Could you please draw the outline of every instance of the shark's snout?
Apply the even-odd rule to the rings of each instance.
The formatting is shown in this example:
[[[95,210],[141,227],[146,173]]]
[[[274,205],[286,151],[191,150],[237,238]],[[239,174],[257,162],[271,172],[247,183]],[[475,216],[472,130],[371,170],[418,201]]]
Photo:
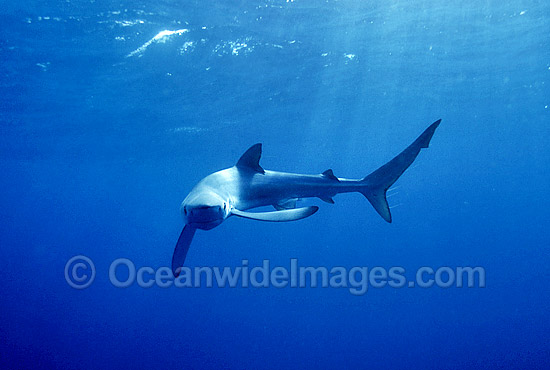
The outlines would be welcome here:
[[[193,227],[206,230],[211,229],[220,224],[226,217],[226,211],[224,210],[224,206],[217,205],[213,206],[207,206],[203,205],[197,206],[193,206],[183,205],[182,210],[182,215],[187,224]]]

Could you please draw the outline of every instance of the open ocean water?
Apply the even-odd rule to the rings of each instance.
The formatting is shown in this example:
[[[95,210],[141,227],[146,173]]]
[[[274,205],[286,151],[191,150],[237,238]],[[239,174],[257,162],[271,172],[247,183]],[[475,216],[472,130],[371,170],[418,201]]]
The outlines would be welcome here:
[[[540,0],[464,1],[305,1],[108,1],[1,1],[0,10],[0,368],[14,369],[548,369],[550,365],[550,195],[550,2]],[[159,286],[153,272],[169,265],[183,223],[178,206],[194,185],[207,174],[234,165],[246,148],[263,142],[263,168],[316,175],[331,167],[337,177],[363,178],[409,145],[427,126],[441,117],[442,123],[429,146],[390,191],[393,223],[385,223],[361,194],[338,194],[334,206],[312,198],[299,203],[321,206],[317,215],[293,223],[267,223],[232,217],[210,232],[198,230],[185,263],[185,267],[261,267],[264,260],[289,269],[293,259],[301,266],[356,268],[346,287],[302,287],[208,286],[205,275],[196,287]],[[407,281],[414,281],[420,267],[444,272],[432,287],[376,285],[376,279],[362,292],[363,269],[402,267]],[[108,270],[118,258],[128,259],[154,285],[147,288],[135,282],[125,289],[114,285],[131,277],[129,265],[118,266],[115,284]],[[481,268],[473,287],[445,284],[459,267]],[[91,279],[91,265],[66,265],[73,256],[86,255],[95,266],[95,278],[86,289],[73,288],[66,277],[71,270],[79,284]]]

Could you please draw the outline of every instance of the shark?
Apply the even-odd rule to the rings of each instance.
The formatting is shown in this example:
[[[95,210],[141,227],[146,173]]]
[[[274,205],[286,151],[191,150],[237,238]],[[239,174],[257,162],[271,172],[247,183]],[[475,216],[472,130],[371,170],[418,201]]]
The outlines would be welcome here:
[[[197,183],[181,204],[180,210],[185,224],[175,247],[172,259],[172,272],[176,278],[180,274],[190,246],[197,229],[206,230],[213,229],[229,217],[234,216],[260,221],[281,222],[300,220],[315,214],[320,207],[314,205],[301,207],[297,207],[297,200],[305,198],[318,198],[324,202],[334,204],[333,197],[341,193],[357,192],[363,194],[380,216],[388,223],[393,222],[386,194],[388,190],[414,161],[423,148],[427,148],[442,119],[438,119],[421,133],[413,143],[384,165],[362,179],[350,179],[336,177],[331,168],[316,175],[279,172],[266,170],[259,164],[262,152],[262,144],[258,143],[250,147],[240,158],[234,166],[208,175]],[[265,206],[274,206],[274,211],[261,212],[249,210]]]

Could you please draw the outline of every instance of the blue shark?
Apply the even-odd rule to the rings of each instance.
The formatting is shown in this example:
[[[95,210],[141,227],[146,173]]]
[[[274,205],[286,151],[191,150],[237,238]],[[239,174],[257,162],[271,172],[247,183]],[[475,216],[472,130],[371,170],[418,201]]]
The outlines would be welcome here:
[[[433,135],[442,120],[438,120],[432,124],[411,144],[393,159],[362,179],[349,179],[336,177],[331,169],[315,175],[278,172],[263,169],[259,163],[262,152],[262,144],[258,143],[250,147],[240,158],[234,166],[211,174],[201,180],[191,191],[183,201],[180,208],[185,225],[177,242],[172,259],[172,270],[175,277],[179,275],[193,238],[197,229],[209,230],[219,225],[229,217],[234,216],[262,221],[283,222],[299,220],[310,216],[319,210],[318,206],[297,207],[297,200],[305,198],[318,198],[328,203],[334,203],[333,196],[342,193],[358,192],[364,195],[378,213],[386,222],[391,223],[392,219],[386,195],[387,191],[414,161],[422,149],[428,147]],[[275,210],[266,212],[252,212],[248,210],[263,206],[274,206]]]

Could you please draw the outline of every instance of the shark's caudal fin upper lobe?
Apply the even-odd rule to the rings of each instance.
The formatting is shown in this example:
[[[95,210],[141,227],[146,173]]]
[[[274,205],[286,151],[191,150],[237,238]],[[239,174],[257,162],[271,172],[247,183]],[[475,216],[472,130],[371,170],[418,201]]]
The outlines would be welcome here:
[[[427,148],[433,135],[442,120],[437,120],[424,131],[411,145],[390,161],[363,179],[362,182],[365,183],[365,187],[361,192],[369,201],[380,215],[388,222],[392,222],[391,214],[386,197],[386,192],[414,161],[418,155],[422,148]]]

